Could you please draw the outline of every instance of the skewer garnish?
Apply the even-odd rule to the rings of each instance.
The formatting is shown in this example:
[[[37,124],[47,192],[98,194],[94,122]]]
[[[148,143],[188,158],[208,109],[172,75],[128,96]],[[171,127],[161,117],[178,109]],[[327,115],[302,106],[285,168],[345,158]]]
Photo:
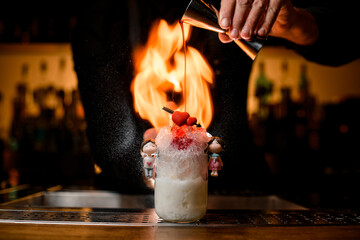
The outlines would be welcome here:
[[[165,107],[162,108],[162,109],[167,112],[171,114],[172,114],[175,112],[169,108]]]
[[[179,126],[185,125],[185,124],[189,126],[196,125],[197,127],[201,127],[201,124],[197,123],[197,121],[196,117],[192,117],[186,112],[174,111],[171,109],[166,107],[162,107],[162,111],[163,110],[171,114],[172,114],[172,119],[175,124]]]

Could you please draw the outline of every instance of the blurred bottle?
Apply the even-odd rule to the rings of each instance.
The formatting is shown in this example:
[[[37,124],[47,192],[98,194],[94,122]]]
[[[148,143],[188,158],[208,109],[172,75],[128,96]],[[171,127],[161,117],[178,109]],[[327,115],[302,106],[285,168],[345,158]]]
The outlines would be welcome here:
[[[78,89],[76,89],[72,91],[72,101],[69,107],[71,125],[70,123],[71,128],[73,143],[73,149],[74,153],[88,152],[88,144],[86,134],[86,127],[87,127],[85,119],[85,115],[83,107],[80,96],[80,93]]]
[[[38,114],[38,112],[36,106],[36,105],[33,100],[32,93],[32,83],[29,72],[29,64],[27,63],[23,63],[21,67],[21,76],[19,80],[19,83],[26,86],[25,97],[25,105],[24,114],[25,114],[24,118]]]
[[[25,122],[26,112],[26,85],[20,82],[17,86],[15,98],[13,100],[13,116],[12,120],[10,136],[11,136],[11,145],[13,150],[18,150],[21,141],[23,136],[23,127]]]
[[[23,63],[21,67],[21,78],[19,82],[24,83],[24,84],[29,82],[29,73],[28,75],[29,71],[29,65],[27,63]]]
[[[298,84],[299,101],[299,105],[296,114],[297,122],[304,125],[306,130],[306,135],[308,139],[309,148],[315,150],[319,149],[319,126],[321,118],[321,110],[317,108],[316,100],[315,96],[310,93],[310,86],[309,79],[307,73],[307,68],[306,64],[302,64],[300,68],[300,72]],[[297,131],[297,136],[301,136],[302,131]]]
[[[46,124],[47,130],[46,137],[47,152],[53,153],[57,153],[57,134],[59,126],[59,120],[56,116],[56,112],[58,108],[62,104],[59,104],[57,93],[57,92],[53,86],[49,86],[46,88],[46,92],[44,102],[44,109],[46,116]]]
[[[21,69],[21,77],[19,81],[22,84],[26,85],[25,100],[25,116],[26,118],[36,116],[40,115],[39,114],[39,109],[33,98],[34,84],[35,84],[29,73],[29,64],[27,63],[23,63]]]
[[[58,71],[57,78],[55,83],[55,87],[60,89],[61,88],[63,89],[67,87],[66,85],[67,77],[65,73],[66,73],[66,66],[67,68],[66,62],[67,64],[65,57],[60,57],[58,63]]]
[[[269,99],[273,89],[273,84],[266,75],[264,70],[264,66],[265,67],[263,62],[259,62],[259,72],[258,76],[256,80],[256,84],[255,95],[258,99],[259,106],[258,107],[258,112],[260,119],[266,119],[269,113],[269,107],[268,109]]]
[[[33,148],[35,152],[42,152],[45,150],[46,132],[46,124],[47,126],[46,117],[46,112],[44,108],[44,102],[45,96],[44,98],[45,92],[45,88],[37,88],[34,92],[34,97],[35,101],[38,105],[39,109],[39,116],[37,116],[34,123],[33,142]]]
[[[281,98],[279,106],[277,115],[278,119],[282,119],[287,118],[290,114],[290,113],[292,106],[292,101],[291,94],[292,96],[291,89],[291,79],[289,75],[288,68],[288,62],[284,61],[281,66],[280,90],[280,94]]]
[[[49,121],[53,121],[55,118],[55,112],[57,108],[60,104],[59,103],[56,89],[51,85],[50,85],[45,88],[45,90],[43,102],[43,110],[44,110],[48,111],[48,115]]]
[[[48,65],[47,61],[43,60],[40,63],[40,76],[38,84],[39,87],[43,87],[47,85],[48,80],[47,77]]]
[[[34,101],[37,105],[39,110],[39,113],[34,122],[34,129],[32,138],[33,140],[33,148],[34,152],[45,152],[47,149],[47,138],[48,132],[51,116],[51,112],[49,112],[47,106],[52,104],[46,100],[48,91],[49,90],[46,85],[47,83],[46,75],[47,71],[47,61],[41,61],[39,66],[40,70],[40,75],[36,82],[33,95]]]
[[[297,113],[298,117],[302,116],[306,118],[310,121],[315,120],[314,118],[318,118],[321,116],[315,116],[316,101],[315,96],[313,96],[310,92],[310,86],[309,79],[307,73],[307,66],[304,64],[302,64],[301,67],[299,79],[298,83],[299,103],[302,110],[303,108],[303,112],[299,112]],[[319,112],[321,111],[316,111]]]
[[[281,65],[281,69],[280,84],[281,88],[291,88],[291,84],[292,80],[289,73],[289,66],[287,61],[283,61]]]
[[[302,64],[301,67],[299,79],[298,85],[299,97],[299,102],[301,103],[305,103],[307,100],[309,96],[309,83],[307,75],[307,66],[304,64]]]
[[[56,91],[56,95],[57,103],[55,111],[55,118],[59,125],[62,124],[65,116],[65,105],[66,107],[65,98],[65,91],[62,89],[57,89]]]

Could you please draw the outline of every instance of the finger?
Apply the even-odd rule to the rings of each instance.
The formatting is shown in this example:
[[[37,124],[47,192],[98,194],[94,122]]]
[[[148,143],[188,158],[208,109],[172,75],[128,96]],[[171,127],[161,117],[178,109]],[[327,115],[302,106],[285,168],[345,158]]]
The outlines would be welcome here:
[[[222,43],[228,43],[233,41],[227,34],[223,33],[219,33],[219,38]]]
[[[252,7],[249,13],[245,23],[242,29],[240,34],[241,38],[248,40],[250,40],[252,37],[256,29],[257,25],[265,11],[267,4],[267,0],[254,0]]]
[[[252,2],[254,0],[238,0],[235,8],[234,15],[232,20],[232,24],[229,35],[230,35],[231,38],[236,39],[240,38],[240,31],[242,28],[246,19],[247,15],[249,12],[251,8]]]
[[[265,18],[265,13],[263,14],[262,15],[257,24],[255,30],[254,35],[257,35],[257,32],[260,27],[263,23]]]
[[[226,29],[226,30],[230,28],[231,24],[231,20],[233,17],[234,10],[235,6],[236,0],[222,0],[221,3],[221,5],[219,13],[219,24],[221,28]]]
[[[257,35],[264,37],[269,34],[270,31],[280,11],[281,7],[281,0],[273,0],[275,1],[270,1],[269,4],[268,9],[267,7],[265,18],[262,24],[257,32]]]

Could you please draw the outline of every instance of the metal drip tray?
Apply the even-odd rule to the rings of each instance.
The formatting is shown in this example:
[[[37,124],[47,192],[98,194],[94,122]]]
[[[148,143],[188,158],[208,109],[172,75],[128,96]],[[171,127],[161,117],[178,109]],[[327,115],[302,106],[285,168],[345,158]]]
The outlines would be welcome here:
[[[6,203],[0,204],[0,223],[30,223],[53,224],[90,225],[152,226],[243,226],[299,226],[304,225],[308,226],[317,225],[360,225],[360,213],[356,212],[311,211],[303,207],[273,195],[263,196],[235,196],[209,195],[207,214],[199,222],[188,224],[177,224],[164,222],[155,214],[153,195],[126,195],[115,192],[94,190],[58,190],[40,192]]]
[[[81,190],[71,191],[63,190],[65,191],[46,192],[25,198],[21,200],[8,203],[7,206],[12,206],[23,207],[23,206],[55,208],[61,207],[68,208],[134,208],[138,209],[153,208],[153,195],[132,195],[120,194],[116,192],[95,190]]]
[[[280,211],[222,210],[209,210],[203,219],[197,222],[189,224],[181,224],[167,223],[159,219],[153,209],[137,210],[114,209],[90,210],[83,209],[79,211],[75,211],[70,209],[54,210],[51,211],[42,209],[20,210],[0,209],[0,222],[38,223],[47,224],[96,225],[102,224],[107,225],[144,226],[202,226],[210,227],[215,226],[308,226],[333,225],[356,225],[360,224],[360,214],[352,212],[301,211],[292,211],[288,210]]]
[[[111,208],[134,209],[139,209],[154,208],[154,202],[153,195],[131,195],[121,194],[116,192],[96,190],[61,190],[63,191],[43,192],[15,201],[3,204],[4,206],[29,207],[36,207],[57,208],[61,207],[68,208]],[[208,209],[241,209],[264,210],[268,209],[277,210],[307,210],[304,207],[273,195],[255,196],[237,196],[215,195],[209,195],[208,200]]]

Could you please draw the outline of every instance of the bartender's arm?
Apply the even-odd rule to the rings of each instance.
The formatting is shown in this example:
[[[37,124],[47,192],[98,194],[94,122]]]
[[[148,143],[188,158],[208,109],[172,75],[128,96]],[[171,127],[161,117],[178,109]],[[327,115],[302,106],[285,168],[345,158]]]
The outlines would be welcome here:
[[[242,38],[249,41],[255,34],[261,37],[266,37],[269,33],[271,36],[283,38],[299,45],[311,45],[318,39],[318,27],[315,19],[308,11],[293,7],[293,6],[290,0],[222,0],[219,15],[219,23],[222,28],[229,30],[229,35],[224,34],[220,34],[220,40],[223,42],[228,42],[238,38]]]
[[[356,59],[359,57],[359,44],[351,44],[351,35],[356,28],[356,8],[348,5],[345,6],[334,1],[307,1],[273,0],[221,0],[221,5],[219,13],[219,25],[223,28],[228,30],[229,35],[223,34],[219,35],[220,40],[225,43],[238,38],[249,40],[255,35],[263,37],[268,36],[285,39],[290,42],[289,47],[293,48],[307,59],[313,61],[323,64],[336,66],[344,64]]]

